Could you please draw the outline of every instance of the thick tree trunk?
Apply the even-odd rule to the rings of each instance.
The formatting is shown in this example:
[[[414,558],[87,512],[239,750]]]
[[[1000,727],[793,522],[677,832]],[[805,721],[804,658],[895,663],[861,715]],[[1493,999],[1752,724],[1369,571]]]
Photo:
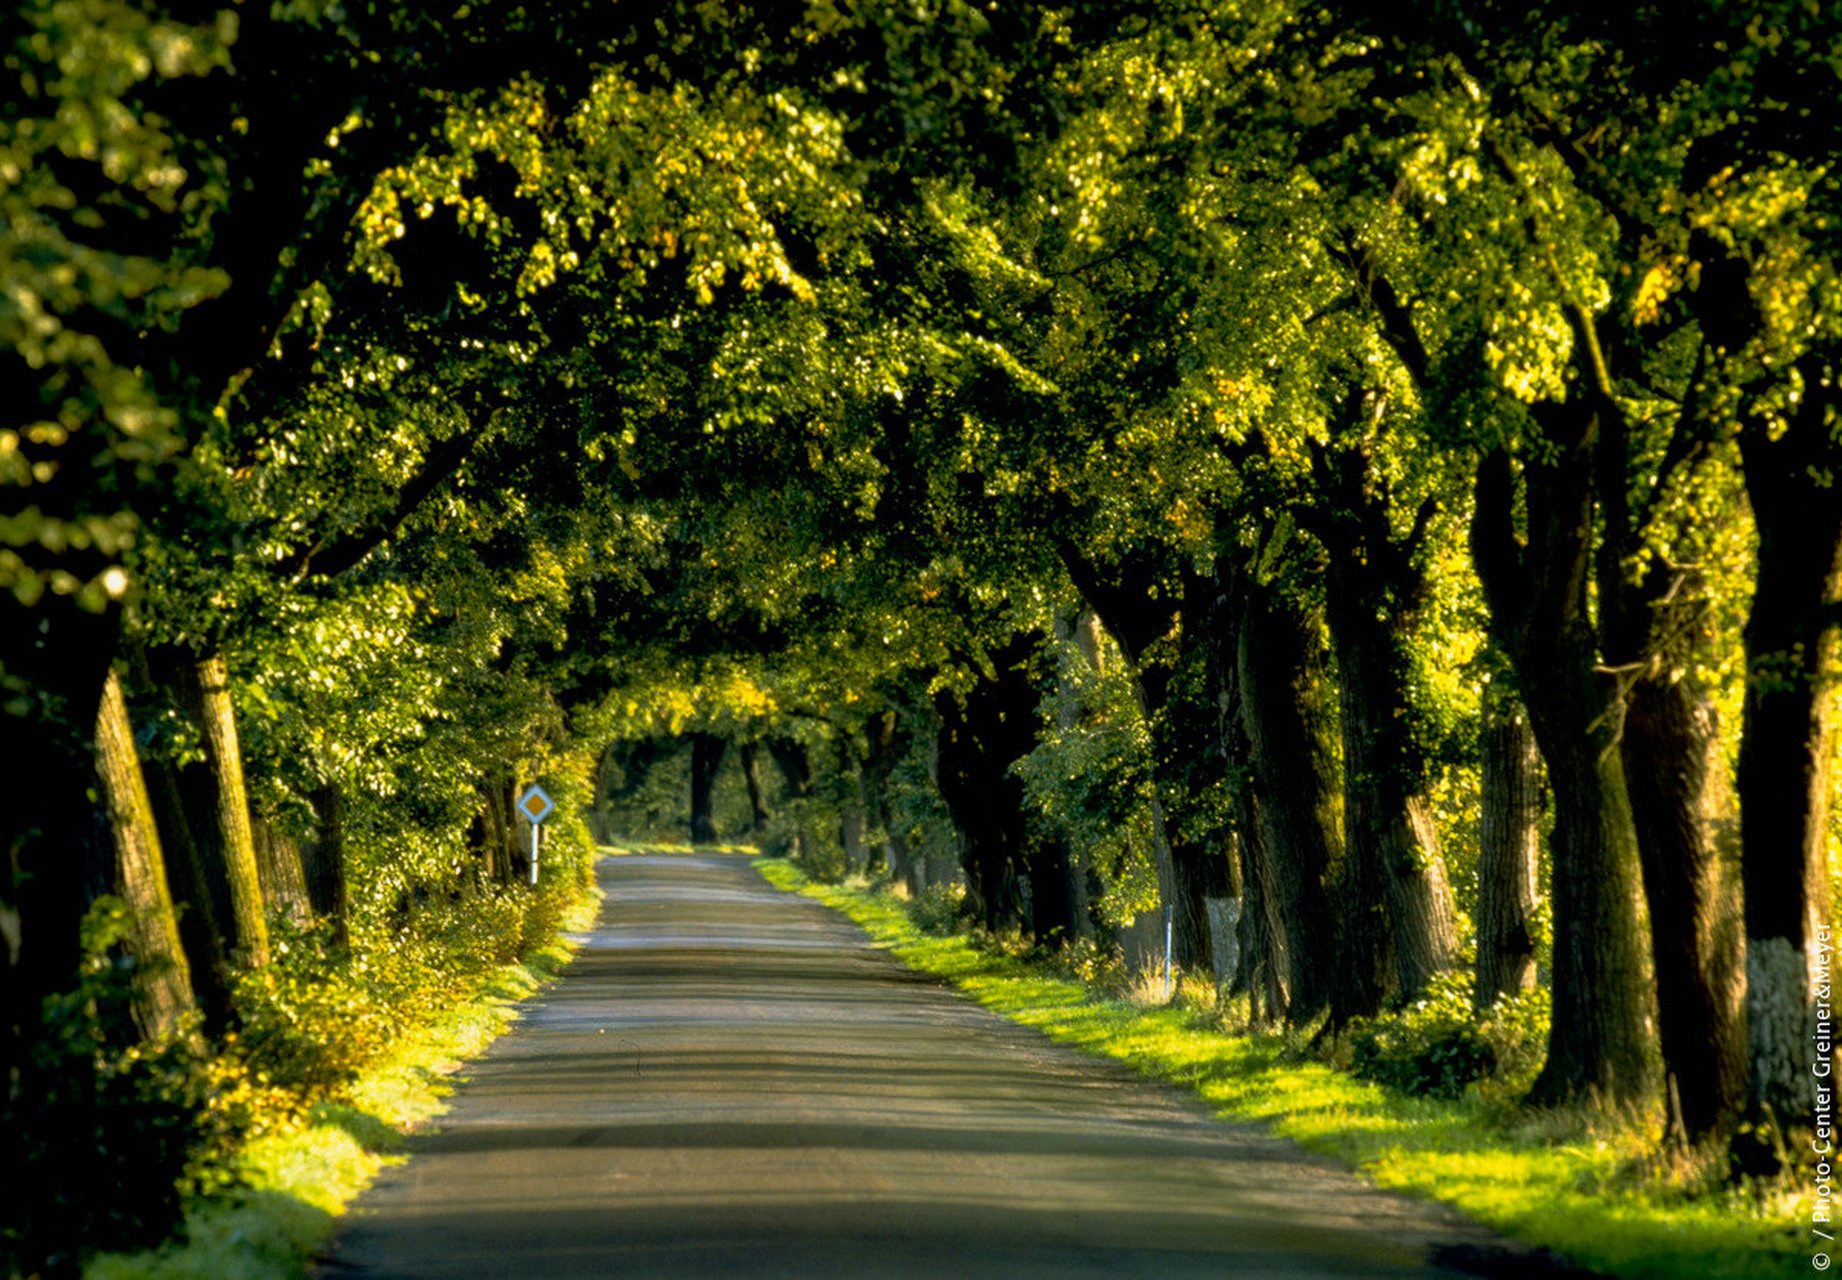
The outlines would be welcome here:
[[[279,829],[270,815],[251,814],[251,831],[263,897],[276,911],[295,923],[304,922],[311,914],[311,904],[306,892],[301,854],[296,841],[284,831]]]
[[[1639,681],[1628,697],[1621,748],[1638,832],[1656,978],[1660,1038],[1672,1135],[1697,1143],[1717,1135],[1737,1118],[1745,1081],[1740,905],[1737,892],[1737,822],[1712,706],[1692,694],[1686,681]]]
[[[507,878],[503,868],[507,843],[504,815],[498,800],[498,784],[494,778],[485,778],[475,783],[477,805],[475,823],[479,839],[478,850],[480,878],[484,884],[497,885],[505,883]]]
[[[1818,381],[1806,376],[1807,400],[1782,437],[1772,441],[1763,423],[1748,423],[1741,436],[1746,485],[1759,537],[1757,582],[1745,633],[1747,676],[1738,775],[1746,945],[1748,1056],[1746,1103],[1750,1119],[1766,1128],[1767,1149],[1774,1130],[1791,1137],[1812,1125],[1815,1081],[1810,1072],[1810,1045],[1819,961],[1818,929],[1829,925],[1827,842],[1833,698],[1836,603],[1842,579],[1842,488],[1833,480],[1839,465],[1825,413],[1835,414],[1836,393],[1818,394]],[[1772,1151],[1742,1152],[1749,1166],[1775,1161]]]
[[[1213,735],[1206,704],[1186,710],[1172,704],[1173,680],[1187,663],[1202,664],[1210,625],[1208,617],[1213,584],[1194,575],[1176,575],[1155,559],[1133,558],[1114,566],[1101,566],[1065,539],[1058,545],[1064,565],[1092,611],[1118,643],[1130,663],[1134,698],[1152,739],[1151,845],[1161,904],[1171,911],[1173,962],[1182,967],[1204,966],[1209,961],[1206,898],[1219,892],[1225,875],[1225,853],[1221,843],[1198,830],[1187,772],[1198,755],[1210,751]],[[1173,575],[1184,579],[1181,597],[1172,597],[1167,588]],[[1173,636],[1178,640],[1173,653],[1168,642]]]
[[[740,763],[750,805],[752,838],[758,841],[766,831],[770,816],[767,806],[759,744],[752,741],[740,743],[738,749]]]
[[[768,750],[781,774],[797,823],[792,839],[792,856],[799,858],[804,856],[813,843],[805,824],[808,819],[806,802],[812,797],[812,776],[810,763],[805,748],[796,740],[777,738],[767,740]]]
[[[944,691],[935,698],[940,723],[936,756],[936,784],[956,828],[973,907],[991,930],[1020,927],[1025,923],[1027,861],[1023,784],[1010,767],[1034,746],[1037,693],[1023,666],[1033,647],[1033,638],[1024,634],[991,655],[995,676],[978,680],[962,699]]]
[[[1346,914],[1353,921],[1343,959],[1352,969],[1350,994],[1371,1007],[1349,1007],[1351,1015],[1373,1013],[1382,996],[1397,990],[1409,1000],[1421,996],[1434,976],[1452,967],[1458,947],[1456,913],[1428,797],[1424,762],[1414,737],[1407,691],[1411,663],[1406,650],[1409,609],[1363,585],[1363,567],[1337,557],[1332,561],[1330,622],[1339,665],[1343,732],[1347,835]],[[1382,558],[1372,547],[1367,561]]]
[[[1289,970],[1282,922],[1277,913],[1273,871],[1253,780],[1252,750],[1245,729],[1238,663],[1242,606],[1235,598],[1235,573],[1226,560],[1218,560],[1211,575],[1214,597],[1209,616],[1209,655],[1214,676],[1210,683],[1215,695],[1217,728],[1232,805],[1234,870],[1229,889],[1242,902],[1236,927],[1237,974],[1230,990],[1248,993],[1250,1020],[1257,1025],[1283,1020],[1289,1002],[1284,980]]]
[[[1288,1020],[1291,1006],[1290,989],[1291,963],[1284,922],[1278,911],[1277,878],[1265,837],[1266,825],[1260,814],[1257,793],[1251,788],[1243,788],[1235,802],[1243,902],[1238,938],[1241,960],[1239,985],[1250,997],[1250,1019],[1257,1025],[1276,1024]]]
[[[1371,1015],[1396,990],[1411,1000],[1422,995],[1434,976],[1452,966],[1458,945],[1456,914],[1428,798],[1426,768],[1410,694],[1414,663],[1408,650],[1426,594],[1425,574],[1415,560],[1436,506],[1424,503],[1409,533],[1396,532],[1390,487],[1374,465],[1364,432],[1377,418],[1381,401],[1366,395],[1349,399],[1330,448],[1318,449],[1313,466],[1319,500],[1299,515],[1328,552],[1327,615],[1336,656],[1344,754],[1346,857],[1341,879],[1345,1015]]]
[[[859,877],[867,872],[870,858],[868,839],[868,803],[862,762],[856,760],[847,737],[841,734],[838,743],[839,786],[842,796],[839,812],[839,835],[847,872]]]
[[[1536,957],[1533,919],[1537,898],[1542,783],[1540,757],[1524,711],[1514,699],[1493,689],[1486,693],[1482,738],[1481,799],[1476,973],[1473,996],[1475,1009],[1486,1012],[1500,997],[1517,995],[1535,987]]]
[[[170,763],[153,756],[142,762],[165,858],[168,880],[175,904],[182,943],[190,963],[193,989],[209,1030],[215,1033],[226,1028],[232,1016],[232,976],[225,931],[217,921],[217,897],[186,810],[177,772]]]
[[[164,665],[178,702],[198,730],[204,750],[204,764],[185,770],[179,781],[191,832],[212,891],[213,916],[223,934],[225,950],[236,967],[262,967],[269,959],[267,920],[249,817],[240,750],[225,661],[218,653],[195,659],[183,654],[172,654]]]
[[[331,924],[336,945],[343,948],[350,945],[349,920],[349,899],[342,792],[337,783],[328,783],[314,791],[311,797],[317,820],[316,836],[303,850],[303,873],[309,901],[316,914]]]
[[[1037,942],[1064,945],[1077,935],[1085,907],[1084,894],[1076,864],[1066,844],[1058,839],[1037,839],[1031,843],[1028,855],[1030,895],[1030,929]]]
[[[133,997],[135,1022],[145,1037],[155,1039],[171,1033],[194,1007],[190,969],[181,941],[153,810],[139,761],[125,699],[118,677],[111,671],[105,686],[96,728],[96,766],[108,812],[115,854],[115,891],[127,906],[130,924],[128,949],[135,962]]]
[[[691,735],[690,797],[690,839],[693,844],[707,845],[717,843],[718,835],[713,814],[713,801],[716,779],[728,747],[727,740],[717,735],[705,733],[695,733]]]
[[[611,844],[616,836],[612,826],[611,788],[613,772],[616,766],[616,744],[611,742],[604,746],[598,757],[594,775],[594,793],[590,813],[590,823],[594,839],[601,845]]]
[[[1492,454],[1480,465],[1473,549],[1498,642],[1513,664],[1550,777],[1556,817],[1552,846],[1553,1009],[1547,1061],[1529,1096],[1535,1105],[1587,1104],[1619,1109],[1647,1106],[1657,1095],[1654,983],[1648,953],[1635,828],[1616,733],[1618,690],[1601,672],[1587,609],[1587,583],[1593,532],[1593,468],[1597,415],[1579,418],[1573,406],[1556,406],[1547,418],[1549,439],[1562,447],[1553,462],[1524,464],[1529,532],[1524,546],[1514,534],[1514,477],[1507,454]]]
[[[884,839],[887,872],[891,879],[905,885],[912,897],[918,897],[926,888],[925,865],[914,857],[909,837],[892,802],[892,774],[898,764],[906,739],[902,720],[895,711],[886,711],[870,718],[866,728],[868,755],[863,769],[870,818]]]
[[[1250,574],[1238,574],[1236,584],[1238,625],[1237,680],[1249,769],[1247,784],[1254,794],[1270,876],[1270,901],[1285,944],[1274,953],[1284,957],[1288,1021],[1302,1025],[1327,1010],[1336,986],[1335,925],[1326,884],[1340,852],[1330,747],[1320,707],[1326,683],[1314,618]]]

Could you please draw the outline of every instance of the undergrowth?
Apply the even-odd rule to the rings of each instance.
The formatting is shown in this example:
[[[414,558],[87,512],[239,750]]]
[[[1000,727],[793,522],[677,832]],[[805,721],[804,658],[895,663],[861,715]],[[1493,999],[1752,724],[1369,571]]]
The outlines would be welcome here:
[[[204,1185],[180,1186],[185,1205],[183,1228],[157,1248],[96,1254],[84,1266],[85,1280],[284,1280],[302,1276],[344,1207],[389,1163],[404,1134],[442,1111],[450,1072],[483,1050],[516,1019],[515,1005],[555,975],[574,949],[562,932],[589,928],[598,902],[590,879],[567,879],[485,927],[492,903],[473,899],[450,920],[428,919],[417,933],[337,955],[298,936],[283,938],[286,959],[238,992],[244,1028],[213,1061],[248,1099],[231,1141],[221,1140],[202,1164],[216,1172]]]
[[[1023,946],[922,929],[916,918],[951,927],[943,911],[923,905],[919,913],[887,890],[815,882],[785,860],[763,859],[756,864],[769,883],[819,900],[852,918],[882,947],[915,969],[948,979],[981,1004],[1082,1050],[1121,1060],[1142,1074],[1193,1089],[1222,1119],[1255,1122],[1314,1151],[1346,1161],[1380,1186],[1447,1203],[1512,1238],[1557,1251],[1605,1274],[1637,1280],[1747,1280],[1809,1274],[1812,1251],[1802,1235],[1811,1204],[1786,1188],[1735,1190],[1684,1174],[1658,1155],[1653,1130],[1642,1124],[1613,1125],[1578,1113],[1525,1113],[1498,1090],[1475,1088],[1482,1056],[1523,1052],[1534,1011],[1525,1005],[1503,1009],[1496,1029],[1479,1036],[1476,1058],[1416,1057],[1416,1046],[1450,1046],[1456,1009],[1450,993],[1436,993],[1423,1017],[1394,1020],[1383,1033],[1404,1043],[1370,1043],[1366,1059],[1347,1049],[1348,1061],[1374,1076],[1419,1071],[1425,1078],[1368,1079],[1302,1053],[1296,1039],[1247,1031],[1204,983],[1187,982],[1168,999],[1079,947],[1054,960]],[[1507,1065],[1510,1074],[1530,1071],[1526,1056]]]

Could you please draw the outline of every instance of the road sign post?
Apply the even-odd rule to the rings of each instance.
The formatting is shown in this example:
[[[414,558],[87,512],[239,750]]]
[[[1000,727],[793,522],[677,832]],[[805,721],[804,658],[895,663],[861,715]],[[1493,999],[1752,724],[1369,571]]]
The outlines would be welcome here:
[[[540,786],[534,784],[522,794],[517,802],[517,807],[531,824],[530,883],[535,887],[538,876],[539,827],[554,810],[555,804]]]

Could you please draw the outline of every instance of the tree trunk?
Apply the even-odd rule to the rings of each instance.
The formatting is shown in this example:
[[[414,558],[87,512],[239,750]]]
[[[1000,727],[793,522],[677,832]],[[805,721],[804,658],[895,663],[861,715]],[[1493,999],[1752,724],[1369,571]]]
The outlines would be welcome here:
[[[1413,661],[1408,649],[1425,595],[1425,577],[1414,559],[1433,509],[1429,503],[1405,538],[1394,531],[1386,488],[1377,480],[1367,447],[1345,440],[1319,455],[1315,471],[1323,504],[1308,523],[1329,553],[1328,620],[1337,661],[1344,751],[1346,858],[1342,881],[1346,935],[1342,954],[1346,972],[1343,1015],[1368,1016],[1396,989],[1409,1000],[1422,996],[1433,977],[1451,967],[1458,947],[1456,913],[1428,799],[1426,769],[1409,693]],[[1351,408],[1351,425],[1370,415],[1370,402],[1365,397]]]
[[[1669,682],[1654,678],[1640,681],[1629,693],[1621,749],[1638,831],[1656,977],[1660,1037],[1671,1135],[1696,1144],[1718,1135],[1737,1118],[1745,1084],[1740,905],[1737,892],[1737,824],[1712,706],[1691,693],[1687,679]]]
[[[867,838],[868,802],[862,764],[856,759],[847,736],[841,732],[838,743],[839,783],[843,796],[839,811],[839,835],[847,872],[855,876],[864,875],[868,869],[870,854]]]
[[[498,803],[496,782],[489,778],[475,781],[476,807],[474,828],[478,836],[479,875],[483,884],[496,885],[506,882],[501,870],[506,844],[503,816]]]
[[[329,782],[313,792],[311,799],[317,818],[316,838],[303,849],[303,872],[309,901],[316,914],[331,924],[336,945],[342,948],[350,946],[348,886],[342,792],[338,784]]]
[[[719,736],[702,732],[691,734],[690,799],[690,840],[695,845],[709,845],[717,842],[718,834],[713,815],[713,801],[716,779],[728,747],[727,740]]]
[[[1249,573],[1235,574],[1238,619],[1237,680],[1249,769],[1247,785],[1253,790],[1270,874],[1270,905],[1283,939],[1284,975],[1288,1020],[1300,1026],[1327,1010],[1336,984],[1335,926],[1326,883],[1340,852],[1330,747],[1320,708],[1325,682],[1315,621],[1307,612]]]
[[[994,677],[978,679],[962,699],[944,690],[934,698],[941,722],[936,757],[936,785],[955,825],[972,905],[993,932],[1024,925],[1026,882],[1030,869],[1026,855],[1023,783],[1010,768],[1034,746],[1037,693],[1023,666],[1033,647],[1033,637],[1022,634],[991,655]]]
[[[1058,839],[1037,839],[1032,841],[1028,856],[1030,895],[1030,926],[1032,934],[1039,943],[1065,945],[1078,934],[1085,906],[1083,888],[1076,863],[1066,843]]]
[[[115,891],[127,906],[131,930],[127,945],[134,962],[133,1003],[136,1025],[148,1040],[170,1034],[194,1007],[190,969],[181,941],[155,820],[119,678],[111,671],[105,686],[96,728],[96,766],[108,812],[115,854]]]
[[[1764,1150],[1744,1153],[1748,1166],[1775,1164],[1773,1130],[1782,1138],[1812,1125],[1815,1081],[1810,1072],[1810,1044],[1819,962],[1818,929],[1829,924],[1827,841],[1833,698],[1836,602],[1842,579],[1842,487],[1834,483],[1838,462],[1830,437],[1837,393],[1819,394],[1820,380],[1806,375],[1806,401],[1780,439],[1772,440],[1763,423],[1749,422],[1740,435],[1745,481],[1759,537],[1756,587],[1744,635],[1747,671],[1738,775],[1746,945],[1748,1056],[1746,1103],[1750,1120],[1766,1128]]]
[[[783,778],[795,820],[795,830],[792,836],[792,855],[796,858],[803,857],[813,842],[805,825],[809,821],[807,801],[812,797],[812,774],[807,752],[800,743],[793,739],[776,738],[767,740],[768,750]]]
[[[1540,758],[1524,712],[1511,696],[1493,689],[1486,692],[1483,724],[1476,980],[1473,993],[1474,1007],[1482,1014],[1500,998],[1531,990],[1536,982],[1536,957],[1533,918],[1537,895],[1542,780]]]
[[[296,841],[276,826],[270,815],[251,814],[251,830],[263,898],[290,921],[302,924],[311,914],[311,904],[306,892],[301,854]]]
[[[594,793],[590,813],[590,823],[594,839],[601,845],[611,844],[616,836],[612,827],[611,788],[612,780],[611,776],[616,766],[616,743],[610,742],[604,746],[598,757],[594,775]]]
[[[1235,574],[1226,559],[1218,559],[1211,576],[1214,596],[1209,615],[1209,661],[1215,674],[1210,683],[1215,695],[1217,728],[1232,805],[1234,867],[1229,892],[1241,902],[1236,929],[1237,973],[1229,990],[1248,993],[1250,1020],[1258,1026],[1283,1020],[1289,1000],[1283,981],[1289,970],[1282,923],[1277,914],[1274,875],[1254,786],[1251,747],[1246,734],[1238,667],[1241,604],[1234,598]]]
[[[1290,960],[1283,921],[1278,914],[1276,876],[1265,840],[1265,825],[1258,811],[1257,797],[1251,788],[1242,788],[1236,800],[1237,844],[1241,862],[1243,901],[1238,937],[1241,960],[1239,987],[1248,993],[1250,1020],[1256,1025],[1276,1024],[1288,1020],[1290,1007]]]
[[[215,1033],[226,1029],[232,1016],[232,977],[224,929],[218,924],[216,896],[188,816],[176,769],[166,761],[152,755],[141,763],[165,857],[169,885],[175,902],[181,939],[190,963],[192,986],[208,1030]]]
[[[223,933],[225,948],[234,966],[261,967],[269,960],[267,920],[252,834],[239,745],[226,665],[221,653],[195,659],[175,653],[164,663],[179,703],[199,731],[205,759],[202,765],[182,772],[180,785],[192,834],[213,893],[214,918]]]
[[[770,816],[766,803],[759,744],[752,741],[740,743],[738,750],[740,762],[751,810],[751,835],[757,843],[766,831]]]
[[[1172,962],[1187,968],[1208,964],[1208,897],[1220,889],[1225,857],[1218,844],[1195,830],[1184,773],[1199,751],[1211,750],[1206,707],[1196,707],[1194,716],[1183,716],[1172,704],[1172,679],[1184,662],[1199,661],[1208,636],[1207,610],[1214,591],[1205,578],[1177,573],[1154,558],[1133,555],[1116,565],[1098,565],[1070,541],[1062,540],[1056,546],[1076,588],[1131,663],[1132,694],[1151,737],[1151,865],[1157,876],[1160,904],[1172,912]],[[1183,579],[1181,598],[1166,590],[1173,575]],[[1177,633],[1175,655],[1165,642]]]
[[[1589,1104],[1618,1109],[1646,1106],[1656,1095],[1654,982],[1647,953],[1635,826],[1615,736],[1618,690],[1601,672],[1587,607],[1587,584],[1593,533],[1593,484],[1597,415],[1563,404],[1544,416],[1550,442],[1560,447],[1552,462],[1524,464],[1528,534],[1525,546],[1514,535],[1514,477],[1507,454],[1493,452],[1480,465],[1472,545],[1497,641],[1514,666],[1553,790],[1556,819],[1552,847],[1553,1007],[1548,1056],[1529,1097],[1537,1105]]]

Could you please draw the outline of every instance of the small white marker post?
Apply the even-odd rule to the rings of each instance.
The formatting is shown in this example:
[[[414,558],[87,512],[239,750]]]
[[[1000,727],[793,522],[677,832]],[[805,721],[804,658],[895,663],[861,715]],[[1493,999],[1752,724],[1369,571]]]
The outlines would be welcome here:
[[[539,827],[554,810],[555,804],[539,785],[534,784],[518,799],[517,806],[530,822],[532,827],[530,865],[530,884],[536,886],[538,877]]]

